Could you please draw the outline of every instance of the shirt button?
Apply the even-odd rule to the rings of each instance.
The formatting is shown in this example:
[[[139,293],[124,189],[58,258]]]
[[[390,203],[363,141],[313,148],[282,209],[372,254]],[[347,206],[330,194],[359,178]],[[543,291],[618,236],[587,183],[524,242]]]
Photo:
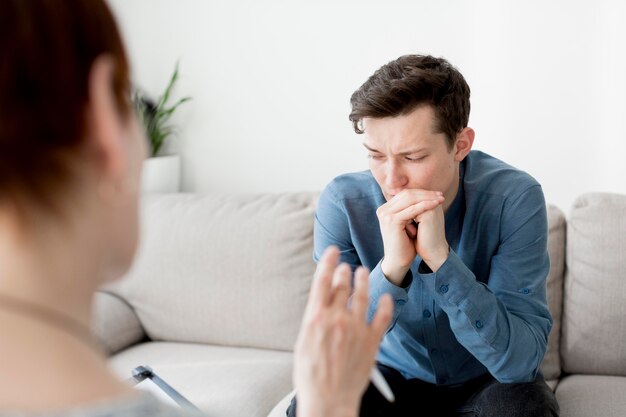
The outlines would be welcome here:
[[[442,285],[441,285],[439,289],[441,293],[447,293],[449,288],[448,289],[448,285],[444,285],[446,284]]]
[[[483,322],[479,320],[478,319],[475,323],[476,328],[480,329],[483,328]]]
[[[431,313],[428,309],[424,309],[426,310],[423,310],[423,317],[426,318],[427,318],[431,317]]]
[[[399,306],[404,306],[402,305],[406,304],[406,300],[400,299],[398,300],[396,300],[395,303]]]
[[[530,289],[526,288],[525,288],[520,291],[524,294],[528,294],[530,293]]]

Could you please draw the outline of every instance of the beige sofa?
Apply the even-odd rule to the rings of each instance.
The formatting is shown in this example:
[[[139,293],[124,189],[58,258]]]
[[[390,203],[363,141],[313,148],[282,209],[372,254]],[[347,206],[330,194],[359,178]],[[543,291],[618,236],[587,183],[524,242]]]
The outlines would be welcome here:
[[[95,330],[110,358],[111,367],[123,378],[128,378],[133,367],[146,364],[209,415],[219,417],[282,417],[291,393],[292,350],[315,267],[312,257],[312,230],[317,192],[295,193],[247,195],[216,195],[182,194],[145,196],[142,206],[142,243],[134,266],[124,281],[102,289],[97,296],[94,318]],[[555,324],[550,336],[549,347],[542,369],[559,400],[562,416],[626,417],[626,196],[596,193],[580,196],[567,217],[557,207],[549,206],[549,247],[552,266],[548,282],[549,302]]]

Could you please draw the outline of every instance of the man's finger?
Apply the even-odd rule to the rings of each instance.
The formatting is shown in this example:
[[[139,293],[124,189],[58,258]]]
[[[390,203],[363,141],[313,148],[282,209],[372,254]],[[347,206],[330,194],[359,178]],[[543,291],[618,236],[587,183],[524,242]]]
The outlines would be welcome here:
[[[437,207],[442,203],[438,200],[426,200],[408,207],[401,211],[395,215],[397,220],[400,221],[410,222],[424,213]]]
[[[415,239],[417,235],[417,223],[414,221],[412,221],[406,225],[405,228],[406,231],[408,236],[412,239]]]
[[[439,192],[435,191],[412,189],[408,189],[403,191],[386,203],[387,210],[391,212],[397,212],[401,211],[407,207],[418,203],[422,201],[435,200],[443,201],[444,199],[443,195]]]

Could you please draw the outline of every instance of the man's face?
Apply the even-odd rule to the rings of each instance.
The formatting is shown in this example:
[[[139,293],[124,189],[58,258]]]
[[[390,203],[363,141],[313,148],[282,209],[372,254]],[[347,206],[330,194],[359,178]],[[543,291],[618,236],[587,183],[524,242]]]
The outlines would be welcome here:
[[[381,118],[363,118],[364,146],[368,149],[369,166],[387,201],[404,189],[420,189],[443,192],[446,199],[444,207],[448,206],[456,195],[458,184],[458,162],[455,158],[456,145],[449,151],[446,135],[442,133],[435,133],[435,123],[433,107],[426,105],[418,107],[410,113],[401,116]]]

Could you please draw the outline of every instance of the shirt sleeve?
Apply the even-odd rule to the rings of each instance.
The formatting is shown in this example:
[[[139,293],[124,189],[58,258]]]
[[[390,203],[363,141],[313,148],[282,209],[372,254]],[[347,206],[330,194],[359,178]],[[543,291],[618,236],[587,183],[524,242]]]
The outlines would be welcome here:
[[[317,263],[325,249],[332,245],[337,246],[340,252],[340,262],[344,262],[350,265],[353,271],[362,264],[357,250],[352,242],[348,217],[341,199],[337,198],[331,183],[322,193],[319,198],[314,221],[314,244],[313,259]],[[394,326],[400,313],[408,298],[408,290],[412,281],[412,275],[409,270],[401,287],[390,282],[384,275],[379,263],[370,271],[369,280],[369,292],[370,300],[367,315],[369,322],[373,317],[377,309],[379,297],[388,292],[394,301],[394,306],[391,324],[388,331]]]
[[[480,283],[457,254],[451,251],[449,257],[436,273],[419,274],[424,283],[436,297],[440,306],[448,315],[451,327],[458,341],[483,364],[497,380],[504,383],[525,382],[534,380],[547,348],[547,338],[552,325],[552,318],[548,310],[546,292],[546,280],[549,270],[549,260],[547,248],[547,211],[541,186],[537,185],[528,189],[513,201],[504,202],[499,249],[492,258],[488,284]]]

